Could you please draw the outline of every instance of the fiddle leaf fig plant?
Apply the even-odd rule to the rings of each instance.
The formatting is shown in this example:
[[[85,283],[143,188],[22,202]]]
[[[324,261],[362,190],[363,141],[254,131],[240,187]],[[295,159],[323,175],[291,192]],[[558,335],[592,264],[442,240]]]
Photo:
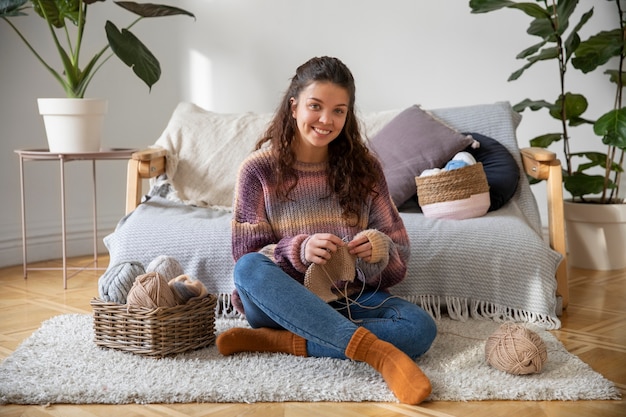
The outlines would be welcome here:
[[[9,25],[38,60],[62,86],[68,98],[83,98],[86,90],[93,77],[107,60],[115,55],[130,68],[150,89],[159,79],[161,74],[160,63],[150,51],[129,29],[144,18],[151,18],[184,15],[196,18],[193,14],[185,10],[172,6],[126,1],[114,1],[115,4],[137,16],[135,20],[124,28],[120,29],[112,22],[108,20],[105,25],[106,44],[85,63],[81,65],[83,38],[91,5],[106,0],[0,0],[0,17]],[[28,11],[38,16],[49,28],[51,42],[58,53],[61,69],[55,69],[55,65],[46,61],[20,29],[17,21],[28,16]]]
[[[584,11],[575,25],[571,26],[570,19],[578,6],[579,0],[538,0],[534,3],[503,0],[470,0],[471,13],[486,13],[506,8],[520,11],[532,18],[527,33],[538,38],[538,42],[520,52],[516,58],[526,60],[525,65],[510,75],[509,81],[517,80],[529,68],[541,61],[555,61],[558,75],[560,94],[553,101],[541,99],[525,99],[513,106],[514,111],[522,112],[527,109],[534,111],[545,109],[559,124],[560,130],[543,134],[530,140],[530,146],[546,148],[557,142],[561,143],[564,156],[563,179],[565,188],[576,202],[624,203],[618,196],[626,146],[626,109],[623,105],[622,92],[624,85],[624,67],[626,30],[624,13],[619,0],[605,0],[616,7],[615,28],[601,31],[582,42],[579,31],[593,16],[594,8]],[[616,84],[616,96],[606,105],[610,109],[596,120],[590,120],[584,116],[589,104],[584,95],[566,90],[566,76],[568,69],[573,68],[588,73],[616,58],[618,68],[606,70],[608,81]],[[606,148],[606,152],[589,151],[575,152],[570,147],[570,128],[585,124],[593,124],[593,131]]]

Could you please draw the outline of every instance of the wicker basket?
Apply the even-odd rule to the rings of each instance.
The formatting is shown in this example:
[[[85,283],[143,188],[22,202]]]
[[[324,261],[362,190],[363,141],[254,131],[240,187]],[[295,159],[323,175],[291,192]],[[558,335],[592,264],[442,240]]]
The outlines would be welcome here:
[[[162,307],[154,309],[144,308],[132,308],[127,311],[127,306],[95,299],[91,300],[94,316],[95,344],[99,346],[116,349],[141,355],[153,357],[162,357],[208,346],[215,342],[215,309],[217,301],[216,296],[210,294],[202,299],[173,307]]]
[[[482,216],[488,211],[490,204],[489,187],[482,163],[478,163],[449,171],[442,171],[433,175],[415,178],[419,203],[425,216],[429,217],[455,219],[462,219]]]

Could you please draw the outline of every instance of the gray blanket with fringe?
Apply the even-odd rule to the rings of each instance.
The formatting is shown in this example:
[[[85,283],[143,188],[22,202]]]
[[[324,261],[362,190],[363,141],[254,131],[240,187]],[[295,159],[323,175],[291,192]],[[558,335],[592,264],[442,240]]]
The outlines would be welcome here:
[[[516,204],[512,203],[481,218],[458,221],[439,221],[426,218],[421,213],[400,213],[411,239],[412,251],[405,280],[393,288],[392,292],[419,304],[436,317],[440,315],[444,306],[452,318],[463,319],[476,316],[501,320],[511,320],[533,322],[548,328],[557,328],[561,325],[555,314],[556,303],[554,271],[560,259],[559,255],[549,249],[539,235],[523,221]],[[159,255],[172,256],[180,262],[185,272],[201,280],[211,293],[224,295],[226,300],[233,290],[230,211],[189,206],[155,196],[139,206],[133,213],[121,221],[115,233],[104,238],[111,255],[111,266],[123,262],[139,262],[146,266]]]

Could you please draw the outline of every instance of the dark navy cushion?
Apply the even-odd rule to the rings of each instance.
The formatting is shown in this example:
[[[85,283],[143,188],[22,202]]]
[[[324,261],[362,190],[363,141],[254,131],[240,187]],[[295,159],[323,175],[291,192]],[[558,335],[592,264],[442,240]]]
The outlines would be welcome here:
[[[501,143],[494,139],[478,133],[465,133],[469,134],[480,143],[480,147],[474,150],[471,146],[464,150],[473,155],[477,162],[482,162],[489,187],[491,203],[489,211],[497,210],[509,201],[513,196],[517,188],[520,174],[519,168],[515,160],[508,150]]]

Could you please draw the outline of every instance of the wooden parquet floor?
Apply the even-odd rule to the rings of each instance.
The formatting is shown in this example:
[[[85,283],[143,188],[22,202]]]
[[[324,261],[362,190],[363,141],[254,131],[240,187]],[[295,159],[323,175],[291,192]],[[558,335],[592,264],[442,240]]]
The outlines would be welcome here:
[[[587,417],[591,416],[626,417],[626,398],[618,401],[536,401],[442,402],[423,403],[419,407],[390,403],[273,403],[251,404],[194,404],[100,405],[70,405],[26,406],[10,405],[0,406],[0,416],[69,416],[73,417],[92,416],[194,417],[205,416],[217,417],[232,416],[294,417],[334,416],[419,417],[473,416],[514,417]],[[604,272],[572,269],[571,274],[571,299],[569,307],[562,317],[562,329],[553,332],[569,350],[606,377],[616,383],[623,395],[626,391],[626,270]],[[0,269],[0,360],[7,357],[48,318],[64,313],[91,313],[90,299],[97,295],[97,280],[101,271],[83,271],[69,279],[67,291],[62,289],[62,276],[60,271],[31,271],[27,280],[23,279],[22,266]],[[82,265],[90,262],[88,257],[71,259],[74,264]],[[60,266],[60,261],[49,261],[35,266]],[[108,256],[102,255],[99,262],[102,267],[108,265]]]

